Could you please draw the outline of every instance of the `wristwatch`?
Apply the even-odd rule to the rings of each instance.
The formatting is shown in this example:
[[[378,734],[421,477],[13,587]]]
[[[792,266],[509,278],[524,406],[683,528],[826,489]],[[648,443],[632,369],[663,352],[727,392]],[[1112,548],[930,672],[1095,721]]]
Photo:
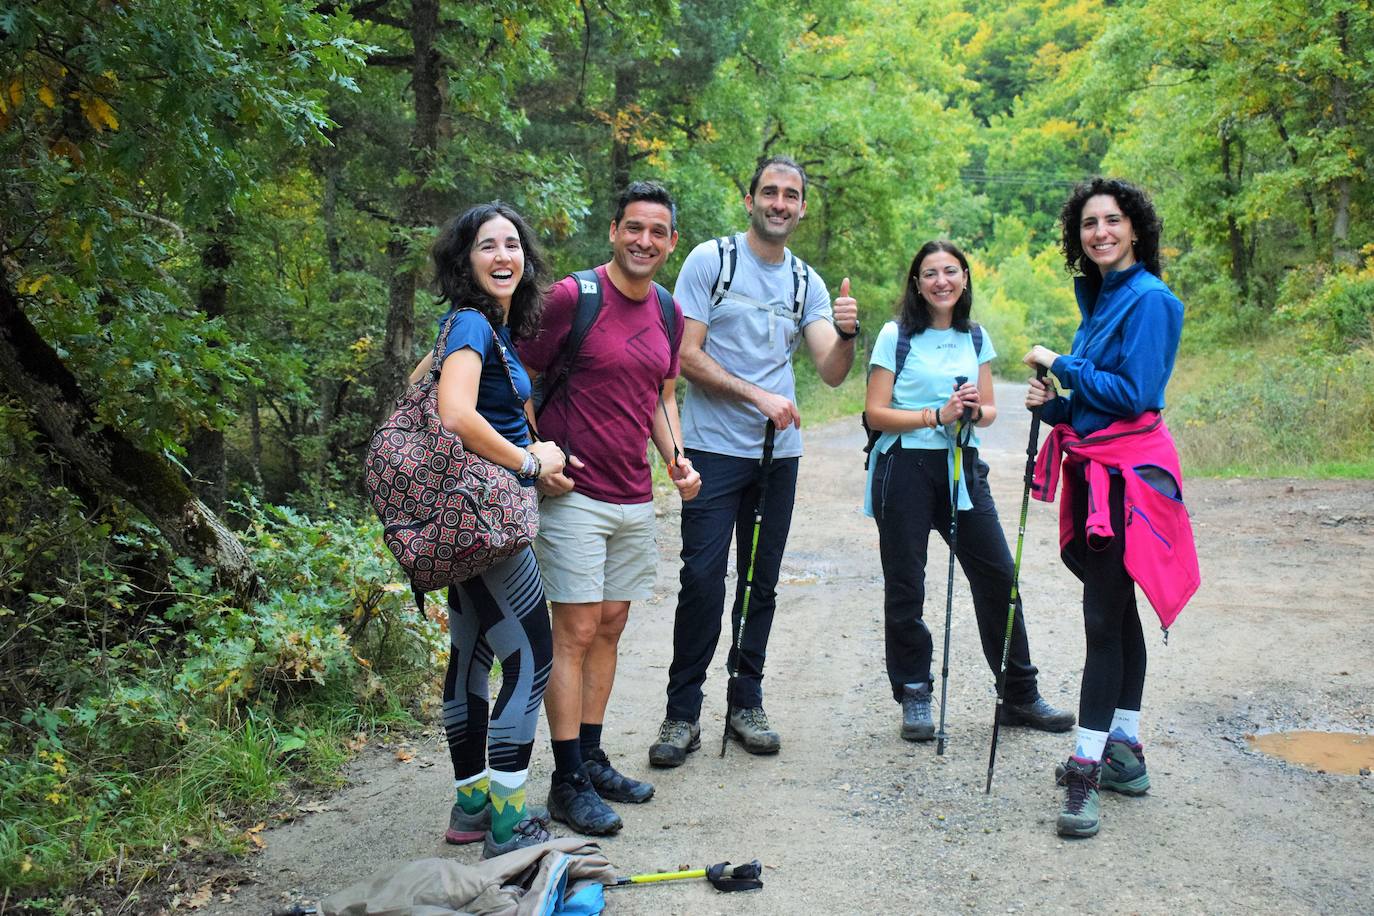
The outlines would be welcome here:
[[[851,333],[847,333],[832,321],[836,331],[841,340],[849,341],[857,337],[861,329],[858,319],[855,320],[855,330]]]

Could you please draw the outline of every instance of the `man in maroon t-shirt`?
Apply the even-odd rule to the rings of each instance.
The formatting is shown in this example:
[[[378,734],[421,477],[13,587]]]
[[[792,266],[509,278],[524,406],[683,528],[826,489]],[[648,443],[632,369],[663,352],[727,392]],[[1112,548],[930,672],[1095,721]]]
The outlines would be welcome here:
[[[535,547],[546,593],[552,605],[554,662],[545,696],[555,763],[548,803],[551,815],[582,833],[608,834],[623,824],[605,800],[641,803],[653,796],[653,785],[619,774],[600,747],[601,728],[615,673],[618,641],[627,619],[630,602],[651,597],[657,563],[651,474],[646,451],[649,440],[657,447],[683,500],[691,500],[700,488],[701,478],[677,448],[681,435],[674,390],[678,368],[677,345],[683,330],[682,310],[675,302],[671,342],[653,279],[676,245],[676,207],[667,190],[655,182],[634,182],[620,196],[610,227],[611,261],[595,269],[602,296],[602,308],[580,346],[569,374],[542,408],[538,423],[541,436],[561,444],[572,456],[564,473],[542,482],[541,525]],[[554,286],[545,304],[541,334],[517,346],[525,367],[550,379],[559,375],[579,297],[579,280],[570,276]]]

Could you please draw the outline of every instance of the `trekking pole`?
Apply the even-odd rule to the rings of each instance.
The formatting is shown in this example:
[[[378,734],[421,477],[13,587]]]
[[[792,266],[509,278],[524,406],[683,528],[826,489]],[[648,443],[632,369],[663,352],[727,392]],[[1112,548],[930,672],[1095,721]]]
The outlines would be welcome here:
[[[616,878],[611,887],[619,887],[673,880],[705,878],[719,891],[730,892],[758,889],[762,888],[761,872],[762,866],[757,858],[749,863],[733,866],[727,861],[708,867],[681,871],[652,873]]]
[[[763,450],[759,470],[759,495],[755,507],[751,546],[740,619],[734,638],[731,655],[735,662],[731,666],[727,658],[727,707],[720,756],[725,756],[730,726],[728,721],[733,708],[730,699],[730,682],[737,676],[743,636],[748,614],[754,576],[754,568],[760,529],[765,506],[767,479],[773,455],[775,429],[775,423],[770,419],[766,423]]]
[[[993,778],[1000,727],[1001,712],[1004,704],[1006,674],[1019,594],[1019,576],[1030,495],[1033,484],[1040,422],[1040,407],[1031,410],[1031,421],[1024,478],[1024,486],[1014,563],[1013,574],[1001,661],[996,688],[996,701],[985,791],[989,795]],[[1037,366],[1036,373],[1037,380],[1044,381],[1047,371],[1044,366]]]
[[[961,478],[962,450],[972,416],[972,409],[966,406],[961,416],[955,420],[953,481],[949,541],[949,557],[947,587],[947,603],[944,635],[941,680],[940,715],[936,749],[937,755],[943,755],[947,738],[945,727],[947,686],[951,637],[954,578],[957,545],[959,488]],[[956,390],[967,382],[967,378],[959,375],[956,379]]]

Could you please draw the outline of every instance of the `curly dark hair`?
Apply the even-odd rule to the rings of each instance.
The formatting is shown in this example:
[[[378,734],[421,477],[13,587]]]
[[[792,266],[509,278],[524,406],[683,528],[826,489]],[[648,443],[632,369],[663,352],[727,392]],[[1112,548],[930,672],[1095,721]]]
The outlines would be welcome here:
[[[952,319],[952,327],[959,332],[968,332],[971,326],[970,317],[973,296],[971,272],[965,254],[953,243],[946,240],[931,240],[924,244],[917,252],[908,271],[902,297],[899,302],[899,322],[901,329],[910,335],[919,334],[931,326],[930,307],[919,289],[919,274],[921,265],[926,258],[937,252],[947,253],[956,258],[965,272],[966,284],[962,294],[955,304]]]
[[[1067,271],[1081,275],[1094,285],[1101,285],[1101,271],[1082,249],[1080,223],[1085,204],[1092,196],[1105,195],[1112,197],[1130,221],[1137,237],[1133,250],[1136,260],[1157,277],[1161,276],[1159,253],[1162,223],[1147,192],[1127,180],[1097,176],[1076,186],[1061,211],[1061,248],[1065,256]]]
[[[473,206],[447,223],[434,243],[431,253],[434,266],[436,291],[439,301],[447,304],[449,308],[476,308],[494,325],[499,327],[503,319],[501,307],[482,287],[473,273],[470,253],[478,232],[488,220],[499,217],[509,220],[516,228],[524,255],[523,273],[514,293],[505,321],[515,339],[534,337],[539,330],[548,270],[546,261],[527,222],[510,206],[498,200]]]

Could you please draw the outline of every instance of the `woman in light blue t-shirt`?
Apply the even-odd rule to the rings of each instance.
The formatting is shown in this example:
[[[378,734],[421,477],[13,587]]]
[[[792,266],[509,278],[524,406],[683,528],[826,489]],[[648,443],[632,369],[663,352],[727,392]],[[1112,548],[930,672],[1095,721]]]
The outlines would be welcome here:
[[[987,465],[979,459],[976,428],[993,424],[997,418],[990,363],[996,354],[989,336],[970,321],[973,285],[964,253],[948,241],[930,241],[917,252],[908,273],[898,319],[884,325],[873,348],[866,398],[866,416],[870,427],[881,432],[871,462],[864,509],[877,521],[884,580],[886,664],[894,698],[903,706],[902,738],[929,741],[934,735],[931,704],[933,642],[923,617],[928,539],[932,529],[948,542],[952,501],[953,438],[955,421],[968,409],[976,426],[965,449],[960,477],[957,559],[968,578],[984,654],[995,678],[999,670],[1014,567],[986,480]],[[1051,706],[1040,697],[1019,600],[1007,668],[1002,723],[1059,732],[1072,728],[1075,716]],[[897,374],[897,356],[902,338],[909,339],[910,349]],[[955,387],[958,376],[971,380]]]

